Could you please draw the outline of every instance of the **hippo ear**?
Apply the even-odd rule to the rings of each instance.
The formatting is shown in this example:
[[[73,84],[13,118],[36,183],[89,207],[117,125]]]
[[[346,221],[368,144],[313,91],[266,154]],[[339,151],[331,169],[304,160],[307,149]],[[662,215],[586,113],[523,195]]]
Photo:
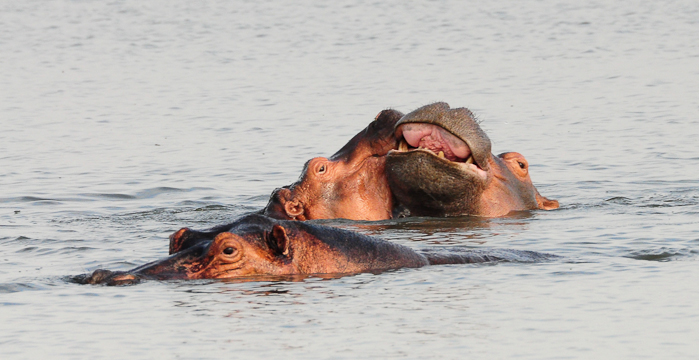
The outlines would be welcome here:
[[[186,241],[187,241],[191,232],[189,228],[183,228],[178,231],[170,235],[169,254],[171,255],[182,250]]]
[[[290,219],[304,220],[303,217],[304,209],[303,204],[299,202],[294,200],[284,202],[284,208],[287,215]]]
[[[536,198],[539,209],[547,210],[551,210],[559,208],[559,202],[556,200],[550,200],[545,197],[541,196],[537,191]]]
[[[306,220],[303,217],[304,209],[303,204],[296,200],[288,187],[284,187],[277,189],[273,192],[267,205],[263,210],[263,214],[276,219],[289,220]]]
[[[286,233],[286,230],[281,225],[275,224],[272,230],[269,234],[267,240],[268,245],[272,252],[276,256],[288,256],[289,252],[289,239]]]

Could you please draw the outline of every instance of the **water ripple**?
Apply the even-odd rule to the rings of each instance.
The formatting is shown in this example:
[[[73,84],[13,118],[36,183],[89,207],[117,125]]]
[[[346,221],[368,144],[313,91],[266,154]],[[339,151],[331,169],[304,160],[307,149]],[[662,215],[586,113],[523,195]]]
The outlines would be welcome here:
[[[13,293],[27,291],[45,290],[47,288],[44,286],[42,286],[35,283],[5,283],[0,285],[0,293]],[[10,304],[13,305],[22,305],[20,304]]]
[[[678,249],[674,249],[663,247],[655,249],[637,250],[631,252],[627,257],[638,260],[653,261],[658,261],[660,262],[676,260],[686,257],[693,257],[699,254],[699,250],[686,248]]]

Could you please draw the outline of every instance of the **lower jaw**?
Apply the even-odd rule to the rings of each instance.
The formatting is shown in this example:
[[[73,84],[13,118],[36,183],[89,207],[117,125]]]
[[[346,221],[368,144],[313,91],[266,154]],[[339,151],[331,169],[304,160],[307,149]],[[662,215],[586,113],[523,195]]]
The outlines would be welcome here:
[[[485,181],[474,174],[470,174],[455,166],[440,160],[435,160],[431,154],[407,153],[398,153],[387,157],[386,173],[389,185],[398,202],[408,208],[413,216],[438,216],[479,215],[479,199],[485,187]]]
[[[388,178],[399,179],[410,179],[414,181],[415,175],[419,175],[424,182],[431,181],[435,181],[443,182],[439,178],[449,178],[452,183],[464,184],[473,184],[466,187],[481,187],[486,183],[488,175],[487,172],[478,168],[475,172],[470,168],[465,169],[461,163],[452,162],[438,158],[431,153],[423,151],[401,152],[395,151],[388,154],[386,158],[385,170]]]

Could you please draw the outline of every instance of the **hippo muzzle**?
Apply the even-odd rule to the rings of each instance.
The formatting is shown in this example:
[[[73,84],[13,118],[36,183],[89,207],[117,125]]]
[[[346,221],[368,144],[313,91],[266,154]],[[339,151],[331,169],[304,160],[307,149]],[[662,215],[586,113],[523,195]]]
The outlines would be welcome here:
[[[163,259],[148,263],[128,271],[114,271],[99,269],[88,275],[81,275],[74,278],[74,281],[83,284],[124,285],[136,284],[142,280],[173,280],[192,279],[192,273],[197,271],[204,260],[212,241],[203,241],[197,244]]]

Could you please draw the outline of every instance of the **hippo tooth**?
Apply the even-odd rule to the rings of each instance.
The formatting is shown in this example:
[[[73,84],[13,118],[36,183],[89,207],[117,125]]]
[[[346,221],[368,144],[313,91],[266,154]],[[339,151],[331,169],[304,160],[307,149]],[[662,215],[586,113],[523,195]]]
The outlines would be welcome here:
[[[400,142],[398,151],[407,151],[408,149],[408,145],[405,139],[404,139]]]
[[[441,151],[438,153],[438,157],[443,158],[445,158],[444,152],[442,151]]]
[[[473,164],[474,162],[473,156],[471,156],[473,155],[469,156],[465,162],[467,164]]]

